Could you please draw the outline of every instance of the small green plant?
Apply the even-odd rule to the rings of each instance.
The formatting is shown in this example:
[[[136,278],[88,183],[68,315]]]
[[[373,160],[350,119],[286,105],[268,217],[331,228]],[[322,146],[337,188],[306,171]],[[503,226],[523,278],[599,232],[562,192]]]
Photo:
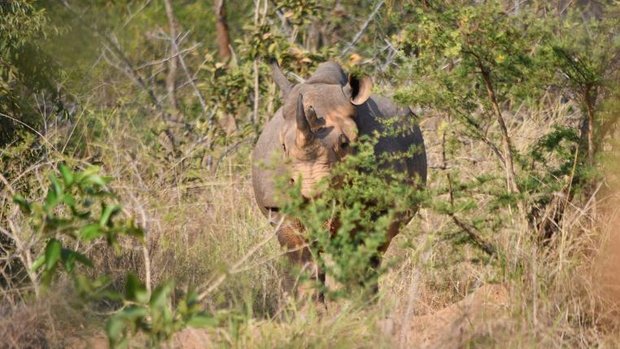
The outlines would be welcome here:
[[[71,277],[77,277],[82,274],[75,267],[80,264],[87,267],[92,267],[92,261],[80,251],[88,244],[103,239],[118,252],[121,248],[118,242],[119,236],[143,237],[143,232],[132,219],[116,219],[122,209],[116,197],[107,187],[110,179],[99,174],[99,169],[93,166],[79,172],[75,172],[65,165],[61,163],[58,167],[60,177],[52,172],[49,176],[50,184],[43,202],[32,202],[19,195],[14,196],[14,202],[18,204],[22,212],[27,218],[35,237],[45,245],[40,254],[31,267],[33,271],[40,271],[42,285],[46,287],[63,271]]]
[[[136,275],[129,273],[125,285],[125,291],[123,299],[125,306],[107,321],[106,330],[109,340],[110,346],[114,348],[123,348],[128,346],[131,335],[140,332],[146,335],[147,347],[159,347],[161,343],[171,338],[174,333],[183,329],[188,326],[197,327],[215,326],[219,324],[219,320],[201,309],[197,294],[189,291],[177,304],[172,304],[172,297],[174,290],[174,282],[167,282],[160,285],[150,294],[145,286]]]
[[[150,292],[144,283],[133,273],[127,273],[124,294],[111,287],[110,276],[88,273],[80,267],[91,269],[94,264],[84,251],[93,243],[102,239],[118,254],[124,252],[119,240],[126,238],[144,239],[144,231],[130,218],[124,216],[118,199],[108,187],[111,178],[99,175],[99,169],[93,166],[81,171],[74,171],[61,163],[58,167],[59,176],[54,173],[49,174],[50,185],[42,202],[29,201],[19,194],[13,198],[27,218],[35,237],[44,242],[39,254],[30,269],[41,277],[31,281],[36,284],[40,282],[43,287],[47,288],[62,275],[66,275],[73,280],[77,292],[86,302],[104,299],[122,304],[122,308],[108,319],[106,330],[112,348],[126,347],[132,335],[138,332],[144,333],[149,347],[156,347],[176,332],[188,326],[206,326],[216,324],[216,319],[200,309],[196,292],[189,292],[176,303],[172,303],[174,287],[173,281],[163,283]]]

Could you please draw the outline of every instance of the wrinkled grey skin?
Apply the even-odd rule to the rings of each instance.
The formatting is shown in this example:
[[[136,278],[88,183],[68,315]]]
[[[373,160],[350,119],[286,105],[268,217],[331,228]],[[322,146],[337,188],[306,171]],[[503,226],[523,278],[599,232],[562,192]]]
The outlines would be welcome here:
[[[348,77],[337,63],[327,62],[319,65],[315,73],[303,83],[291,86],[277,66],[273,65],[274,79],[282,91],[283,105],[266,125],[258,140],[252,155],[252,179],[256,200],[262,213],[275,225],[280,222],[279,203],[282,198],[276,189],[275,181],[278,176],[287,175],[292,183],[301,180],[302,195],[309,199],[321,194],[316,191],[315,184],[330,173],[331,169],[344,157],[352,152],[350,144],[362,135],[370,135],[377,131],[383,134],[384,125],[379,121],[396,118],[406,131],[399,134],[382,136],[375,147],[375,154],[406,152],[413,148],[418,150],[414,155],[394,161],[386,165],[398,173],[407,173],[407,184],[422,186],[426,182],[427,165],[421,129],[410,119],[415,117],[408,108],[399,107],[389,99],[378,95],[371,95],[372,83],[369,78],[356,79]],[[297,262],[311,266],[312,262],[303,234],[301,223],[285,219],[277,231],[279,242],[290,250],[298,250],[288,255]],[[383,252],[400,227],[412,218],[416,207],[401,213],[386,233],[388,242],[382,247]]]

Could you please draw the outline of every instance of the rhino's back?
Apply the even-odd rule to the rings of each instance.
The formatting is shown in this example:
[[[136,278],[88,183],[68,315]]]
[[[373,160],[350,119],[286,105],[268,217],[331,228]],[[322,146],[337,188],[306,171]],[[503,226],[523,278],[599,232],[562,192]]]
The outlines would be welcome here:
[[[408,108],[396,105],[391,99],[378,95],[372,95],[367,102],[357,107],[357,123],[359,135],[373,135],[376,131],[381,135],[375,147],[375,152],[378,157],[386,153],[392,155],[402,154],[401,159],[391,161],[386,165],[398,172],[407,172],[412,180],[421,180],[420,184],[425,183],[427,175],[427,161],[423,137],[415,116]]]
[[[281,151],[279,151],[281,146],[279,137],[284,124],[284,120],[279,109],[274,117],[266,124],[258,139],[252,154],[252,183],[256,200],[262,213],[267,217],[270,213],[270,209],[276,209],[278,206],[275,199],[276,194],[275,187],[275,178],[286,170],[283,165],[285,160]]]

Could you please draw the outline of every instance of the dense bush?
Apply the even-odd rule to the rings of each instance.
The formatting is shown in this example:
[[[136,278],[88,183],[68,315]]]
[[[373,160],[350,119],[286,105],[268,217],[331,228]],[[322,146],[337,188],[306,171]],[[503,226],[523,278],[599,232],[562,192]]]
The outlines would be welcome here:
[[[0,111],[2,115],[0,119],[0,145],[4,146],[17,139],[16,134],[18,130],[23,130],[36,133],[44,127],[46,123],[52,121],[39,119],[39,112],[43,109],[44,115],[58,112],[58,97],[55,81],[60,77],[60,71],[51,57],[40,46],[41,41],[47,37],[55,34],[56,29],[49,21],[44,10],[36,8],[31,1],[9,1],[0,3]]]

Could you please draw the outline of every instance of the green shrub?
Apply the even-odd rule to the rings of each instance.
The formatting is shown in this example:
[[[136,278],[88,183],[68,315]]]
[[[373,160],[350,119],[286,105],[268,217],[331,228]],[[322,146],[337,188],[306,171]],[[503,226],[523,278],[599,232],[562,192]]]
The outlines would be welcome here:
[[[149,347],[157,346],[177,331],[187,326],[202,326],[216,324],[216,320],[201,310],[196,292],[190,292],[176,303],[172,303],[173,282],[165,282],[155,288],[152,293],[132,272],[127,273],[124,293],[119,293],[111,287],[110,276],[86,272],[82,267],[93,268],[93,263],[84,251],[99,240],[104,240],[118,255],[123,251],[119,240],[125,238],[143,239],[144,231],[130,218],[123,216],[121,206],[116,197],[108,188],[109,178],[99,175],[99,168],[93,167],[75,172],[61,163],[58,168],[59,176],[54,173],[49,174],[50,185],[42,202],[32,202],[17,194],[13,199],[27,219],[39,256],[27,267],[30,271],[32,285],[37,291],[40,285],[46,289],[63,274],[72,279],[76,290],[85,300],[90,302],[102,299],[122,304],[121,308],[108,319],[106,330],[112,347],[126,347],[131,336],[137,332],[144,332]]]
[[[380,273],[378,262],[381,258],[381,250],[386,242],[386,232],[395,219],[416,209],[425,196],[418,185],[408,184],[407,173],[396,173],[388,167],[387,163],[407,154],[386,154],[382,157],[375,154],[374,148],[376,137],[361,137],[357,142],[355,155],[348,156],[334,168],[329,177],[319,183],[321,196],[311,200],[305,200],[301,195],[299,182],[288,196],[283,212],[300,221],[305,227],[304,235],[309,242],[310,249],[320,268],[340,283],[340,288],[331,290],[334,296],[346,295],[361,286],[374,288],[377,284]],[[339,183],[334,186],[328,183]]]

